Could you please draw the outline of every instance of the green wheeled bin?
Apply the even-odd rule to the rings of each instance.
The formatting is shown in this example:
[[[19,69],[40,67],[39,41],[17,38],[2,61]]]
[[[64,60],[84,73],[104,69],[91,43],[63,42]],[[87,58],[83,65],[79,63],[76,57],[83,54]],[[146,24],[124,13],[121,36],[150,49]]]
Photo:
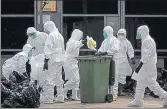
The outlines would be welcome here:
[[[111,65],[110,62],[112,62],[113,57],[111,56],[78,56],[80,57],[76,57],[76,58],[78,61],[80,77],[80,87],[81,103],[105,103],[106,101],[106,96],[108,93],[109,79],[110,65]],[[114,73],[116,72],[111,72]]]

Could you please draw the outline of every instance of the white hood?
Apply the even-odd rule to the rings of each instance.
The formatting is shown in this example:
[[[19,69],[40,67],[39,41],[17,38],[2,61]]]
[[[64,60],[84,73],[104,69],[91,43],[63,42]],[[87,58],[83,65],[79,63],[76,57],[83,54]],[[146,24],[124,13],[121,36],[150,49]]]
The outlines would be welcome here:
[[[121,33],[125,34],[124,37],[125,39],[126,37],[126,30],[124,29],[120,29],[117,34],[118,37],[118,39],[121,39],[119,35],[118,34]]]
[[[46,21],[44,25],[44,31],[46,31],[46,30],[50,33],[54,31],[55,30],[57,30],[55,23],[52,21]]]
[[[137,33],[140,33],[142,37],[142,41],[143,40],[148,36],[149,36],[149,30],[148,26],[144,25],[139,27],[138,26]]]
[[[27,35],[29,36],[31,34],[36,34],[37,32],[37,30],[33,27],[29,27],[27,30]]]
[[[32,48],[33,47],[29,44],[25,44],[23,47],[23,52],[27,54],[29,53]]]
[[[78,41],[82,39],[83,37],[83,32],[81,30],[77,29],[76,29],[72,32],[71,37],[70,39]]]
[[[113,28],[110,26],[106,26],[103,30],[104,33],[105,31],[108,36],[109,37],[113,37]]]

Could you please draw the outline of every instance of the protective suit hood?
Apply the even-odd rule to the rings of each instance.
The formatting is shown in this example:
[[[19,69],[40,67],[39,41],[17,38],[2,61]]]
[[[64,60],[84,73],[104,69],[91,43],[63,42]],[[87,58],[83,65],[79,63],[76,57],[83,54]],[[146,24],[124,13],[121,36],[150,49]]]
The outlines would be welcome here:
[[[149,30],[148,26],[144,25],[139,27],[138,26],[137,33],[140,33],[142,38],[143,41],[148,35],[149,37]]]
[[[46,32],[47,31],[49,33],[54,32],[52,31],[57,30],[55,23],[52,21],[46,21],[44,25],[44,31]]]
[[[25,44],[23,47],[23,52],[27,54],[29,53],[32,48],[33,47],[29,44]]]
[[[106,32],[108,36],[108,37],[112,37],[113,35],[113,28],[110,26],[106,26],[103,30],[103,32]]]
[[[126,37],[126,30],[122,28],[122,29],[119,30],[117,34],[119,40],[120,38],[119,33],[121,33],[125,34],[124,37],[125,39]]]
[[[71,39],[78,41],[81,40],[83,36],[83,32],[81,30],[77,29],[76,29],[72,32]]]
[[[29,27],[27,30],[27,35],[30,36],[30,34],[36,34],[37,32],[37,30],[33,27]]]

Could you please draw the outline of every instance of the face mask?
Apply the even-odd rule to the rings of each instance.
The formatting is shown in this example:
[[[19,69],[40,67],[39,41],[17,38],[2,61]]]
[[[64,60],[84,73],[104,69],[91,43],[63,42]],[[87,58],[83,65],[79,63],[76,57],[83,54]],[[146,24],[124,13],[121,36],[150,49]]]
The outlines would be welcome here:
[[[124,39],[125,37],[122,35],[119,36],[120,39]]]
[[[30,37],[33,39],[35,39],[37,37],[34,35]]]
[[[32,52],[31,50],[28,54],[28,57],[32,57]]]
[[[142,38],[141,34],[139,32],[137,36],[139,37],[137,38]]]
[[[107,33],[104,33],[103,35],[105,40],[108,36]]]
[[[45,30],[45,33],[49,34],[50,32],[47,30]]]
[[[142,37],[140,33],[138,37],[141,38],[142,38]]]

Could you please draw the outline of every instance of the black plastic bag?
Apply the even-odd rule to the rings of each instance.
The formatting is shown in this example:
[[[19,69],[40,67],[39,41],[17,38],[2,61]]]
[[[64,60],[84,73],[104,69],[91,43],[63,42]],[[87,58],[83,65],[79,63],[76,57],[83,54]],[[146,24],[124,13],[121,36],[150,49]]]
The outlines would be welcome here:
[[[8,98],[11,93],[10,89],[7,89],[1,82],[1,103],[4,102],[5,99]]]
[[[1,90],[2,88],[1,93],[2,93],[1,98],[4,100],[1,100],[1,106],[5,108],[36,108],[40,106],[40,90],[35,83],[30,84],[29,77],[25,74],[27,73],[19,74],[19,73],[14,71],[10,76],[10,77],[9,81],[4,79],[1,84]]]
[[[23,107],[24,103],[24,99],[23,98],[22,93],[21,93],[17,90],[12,91],[11,89],[8,94],[9,95],[4,98],[3,99],[2,105],[0,106],[7,108],[8,108]],[[1,86],[3,86],[2,84]]]
[[[32,108],[36,108],[40,106],[40,94],[36,88],[32,85],[32,86],[27,87],[22,90],[23,98],[25,102],[26,103],[28,104],[24,107]]]
[[[16,101],[15,101],[12,99],[8,99],[6,100],[0,105],[4,108],[24,108],[24,106]]]
[[[38,90],[34,85],[31,85],[27,87],[23,87],[22,90],[15,90],[10,92],[10,95],[7,95],[9,96],[4,99],[6,100],[3,100],[2,107],[8,108],[9,107],[16,108],[14,107],[30,108],[36,108],[40,106],[40,94]]]
[[[29,78],[27,74],[26,73],[26,72],[22,74],[17,73],[19,72],[13,71],[13,73],[9,76],[9,80],[14,83],[20,83],[20,85],[23,81],[27,80],[28,82]]]

